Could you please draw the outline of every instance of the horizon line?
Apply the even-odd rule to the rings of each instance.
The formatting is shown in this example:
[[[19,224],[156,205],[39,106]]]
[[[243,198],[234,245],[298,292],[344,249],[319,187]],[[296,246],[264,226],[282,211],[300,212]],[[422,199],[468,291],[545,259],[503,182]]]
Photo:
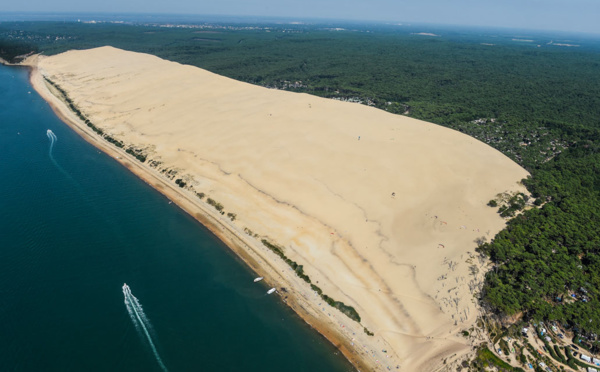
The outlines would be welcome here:
[[[122,12],[94,11],[0,11],[0,23],[5,22],[41,22],[46,20],[33,19],[11,20],[3,20],[3,15],[17,15],[26,16],[30,15],[47,16],[62,16],[79,17],[86,16],[121,17],[126,16],[157,17],[170,18],[168,17],[199,18],[205,17],[213,19],[202,22],[214,22],[221,18],[222,21],[230,21],[237,20],[231,23],[245,23],[240,20],[251,19],[258,21],[272,22],[276,24],[281,23],[301,26],[305,21],[307,26],[328,23],[339,23],[369,25],[378,25],[404,27],[431,27],[454,28],[505,31],[518,31],[556,33],[587,36],[600,36],[600,32],[580,31],[571,31],[552,29],[530,28],[518,27],[473,25],[452,23],[437,23],[382,20],[316,17],[302,17],[263,15],[247,15],[186,13]],[[66,22],[77,22],[80,20],[62,20]],[[142,22],[139,20],[130,20],[131,23]],[[156,23],[164,23],[169,21],[163,20]],[[201,22],[198,18],[195,22]]]

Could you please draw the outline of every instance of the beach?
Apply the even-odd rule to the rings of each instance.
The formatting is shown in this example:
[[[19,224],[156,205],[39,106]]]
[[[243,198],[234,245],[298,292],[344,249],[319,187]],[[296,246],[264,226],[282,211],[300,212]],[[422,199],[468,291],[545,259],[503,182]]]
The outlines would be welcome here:
[[[258,274],[279,291],[280,298],[342,351],[361,370],[440,370],[471,351],[474,340],[461,335],[476,322],[478,311],[473,294],[486,271],[475,250],[479,239],[491,239],[506,223],[487,202],[501,192],[525,192],[519,182],[528,173],[498,151],[470,137],[450,129],[365,106],[254,86],[148,55],[105,47],[83,51],[72,51],[52,57],[33,56],[25,62],[32,67],[31,83],[64,121],[89,142],[116,159],[211,230]],[[286,258],[302,266],[304,275],[327,296],[354,308],[361,318],[360,324],[325,302],[305,280],[263,241],[282,249]],[[105,137],[101,136],[68,107],[56,86],[66,93],[74,105]],[[123,144],[121,148],[106,140],[105,136]],[[144,155],[142,163],[133,154]]]

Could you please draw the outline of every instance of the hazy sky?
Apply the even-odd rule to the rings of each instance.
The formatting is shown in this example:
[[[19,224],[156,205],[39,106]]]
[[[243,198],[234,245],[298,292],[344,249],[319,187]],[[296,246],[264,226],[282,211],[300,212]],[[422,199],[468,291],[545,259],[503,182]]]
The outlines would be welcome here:
[[[32,0],[10,1],[0,3],[0,11],[29,11],[36,12],[45,11],[68,12],[111,12],[199,14],[243,16],[280,16],[296,18],[318,18],[387,21],[406,23],[412,22],[504,27],[600,33],[600,0],[159,0]]]

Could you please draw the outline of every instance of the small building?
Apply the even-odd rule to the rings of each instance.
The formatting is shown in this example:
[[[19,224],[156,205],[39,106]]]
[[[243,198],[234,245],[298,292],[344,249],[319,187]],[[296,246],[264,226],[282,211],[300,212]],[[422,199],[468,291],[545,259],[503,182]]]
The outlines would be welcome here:
[[[591,367],[587,367],[587,372],[598,372],[597,369]]]
[[[584,354],[581,354],[580,356],[580,360],[581,359],[589,363],[591,363],[591,357]]]
[[[598,366],[600,366],[600,360],[596,358],[593,357],[592,359],[592,363]]]

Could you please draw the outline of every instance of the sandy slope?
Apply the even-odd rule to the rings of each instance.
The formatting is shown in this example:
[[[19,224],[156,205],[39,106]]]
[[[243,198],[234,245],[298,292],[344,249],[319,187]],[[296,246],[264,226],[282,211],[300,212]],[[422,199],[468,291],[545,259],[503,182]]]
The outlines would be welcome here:
[[[439,126],[359,105],[258,87],[228,79],[197,68],[165,61],[153,56],[104,47],[85,51],[72,51],[56,56],[29,60],[40,69],[32,79],[37,89],[60,109],[71,124],[78,124],[90,141],[91,132],[52,97],[40,77],[42,73],[63,88],[88,118],[115,138],[145,149],[149,159],[162,162],[156,170],[128,159],[121,160],[203,222],[233,238],[224,238],[260,272],[288,290],[286,301],[339,346],[350,358],[374,369],[433,370],[442,368],[444,359],[452,360],[470,350],[471,342],[458,334],[472,325],[478,313],[470,289],[482,274],[472,275],[469,266],[477,264],[473,254],[477,237],[491,238],[505,223],[486,203],[499,192],[524,190],[516,183],[528,173],[499,152],[473,138]],[[328,295],[356,308],[365,326],[376,334],[369,338],[358,324],[324,303],[287,265],[259,242],[263,237],[286,248],[286,255],[304,266],[305,272]],[[238,214],[233,222],[196,197],[190,190],[179,189],[159,171],[172,168],[196,192],[201,192],[224,205],[225,212]],[[97,146],[123,157],[123,153],[94,139]],[[244,228],[252,230],[258,238],[244,233]]]

